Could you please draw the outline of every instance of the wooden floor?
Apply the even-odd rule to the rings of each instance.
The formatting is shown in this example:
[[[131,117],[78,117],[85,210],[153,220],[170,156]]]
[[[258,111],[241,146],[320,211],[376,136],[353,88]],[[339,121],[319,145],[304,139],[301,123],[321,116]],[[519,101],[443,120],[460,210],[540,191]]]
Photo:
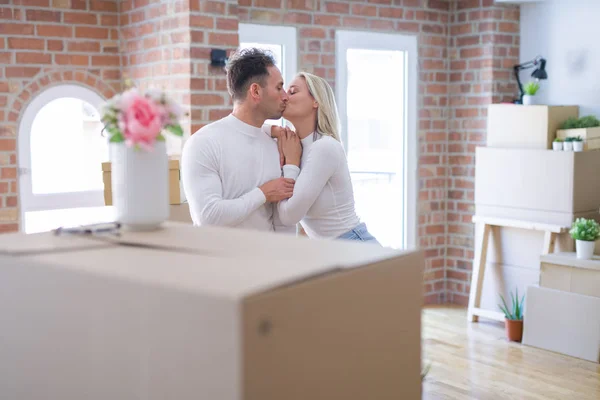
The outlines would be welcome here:
[[[593,363],[551,352],[506,341],[503,324],[482,319],[477,323],[467,323],[466,308],[428,307],[423,312],[423,364],[431,363],[431,368],[424,382],[423,389],[423,399],[475,399],[479,400],[496,399],[583,400],[587,399],[600,400],[600,364]]]

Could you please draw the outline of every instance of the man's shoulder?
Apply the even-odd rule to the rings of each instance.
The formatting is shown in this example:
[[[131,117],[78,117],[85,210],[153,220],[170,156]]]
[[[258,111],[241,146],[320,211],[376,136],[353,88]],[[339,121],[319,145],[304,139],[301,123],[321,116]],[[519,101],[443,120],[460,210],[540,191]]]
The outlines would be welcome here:
[[[208,145],[217,146],[224,140],[226,140],[227,134],[230,130],[227,123],[226,118],[224,118],[208,124],[193,133],[186,143],[190,146],[204,146]]]
[[[196,136],[196,135],[204,137],[208,137],[218,135],[222,133],[230,131],[230,116],[225,117],[220,119],[216,121],[210,123],[197,130],[192,136]]]

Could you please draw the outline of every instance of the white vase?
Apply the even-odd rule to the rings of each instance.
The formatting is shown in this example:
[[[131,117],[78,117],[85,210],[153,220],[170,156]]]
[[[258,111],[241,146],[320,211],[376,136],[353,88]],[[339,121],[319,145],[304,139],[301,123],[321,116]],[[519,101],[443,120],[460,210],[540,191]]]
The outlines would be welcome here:
[[[564,142],[563,145],[563,149],[566,151],[572,151],[573,149],[573,142]]]
[[[583,141],[575,141],[571,143],[573,144],[573,150],[576,152],[582,152],[583,150],[584,145]]]
[[[563,150],[563,142],[553,142],[553,150],[559,151]]]
[[[532,105],[536,104],[535,101],[535,96],[528,95],[524,94],[526,95],[523,95],[522,104],[525,105]]]
[[[580,259],[590,259],[593,257],[595,246],[595,241],[590,241],[576,240],[576,248],[577,258]]]
[[[152,151],[128,146],[124,143],[111,143],[110,146],[113,207],[115,211],[115,220],[121,223],[124,229],[142,231],[157,229],[169,216],[168,158],[165,142],[156,141]]]

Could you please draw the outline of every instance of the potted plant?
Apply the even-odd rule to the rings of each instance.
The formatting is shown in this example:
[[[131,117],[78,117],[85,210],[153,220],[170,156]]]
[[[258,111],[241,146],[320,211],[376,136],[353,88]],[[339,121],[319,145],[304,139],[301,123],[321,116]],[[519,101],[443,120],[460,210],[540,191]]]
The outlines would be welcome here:
[[[564,139],[563,146],[563,150],[566,151],[572,151],[573,149],[573,137],[567,137]]]
[[[522,101],[523,105],[531,105],[536,104],[534,97],[540,88],[540,86],[538,82],[533,81],[525,84],[523,88],[524,93]]]
[[[150,230],[158,228],[169,216],[169,199],[168,160],[164,132],[169,132],[174,135],[181,137],[184,133],[179,121],[183,114],[182,109],[163,92],[152,90],[144,91],[129,86],[124,92],[116,95],[107,101],[103,109],[101,119],[104,124],[104,131],[108,133],[112,174],[113,205],[116,219],[125,228],[131,230]]]
[[[577,258],[582,259],[591,259],[593,256],[596,242],[600,237],[600,224],[593,219],[577,218],[573,223],[570,231],[569,232],[572,238],[576,240],[576,248]]]
[[[569,137],[575,138],[579,137],[583,141],[587,142],[587,146],[582,145],[582,152],[584,148],[588,150],[590,149],[590,140],[598,141],[599,144],[594,143],[592,147],[594,149],[599,147],[600,141],[600,121],[595,116],[590,115],[579,118],[570,117],[560,125],[560,129],[556,133],[557,138],[565,139]],[[576,145],[578,149],[580,145]]]
[[[572,141],[573,146],[573,150],[576,152],[582,152],[584,147],[583,138],[582,140],[581,136],[578,136],[573,138],[573,143]]]
[[[500,295],[502,302],[499,306],[505,316],[505,328],[508,340],[517,342],[521,342],[523,330],[523,307],[524,295],[519,302],[518,293],[518,289],[515,289],[516,294],[510,293],[512,301],[512,306],[510,309],[505,301],[504,297]]]
[[[557,138],[555,138],[553,142],[553,150],[558,151],[564,150],[563,149],[563,139]]]

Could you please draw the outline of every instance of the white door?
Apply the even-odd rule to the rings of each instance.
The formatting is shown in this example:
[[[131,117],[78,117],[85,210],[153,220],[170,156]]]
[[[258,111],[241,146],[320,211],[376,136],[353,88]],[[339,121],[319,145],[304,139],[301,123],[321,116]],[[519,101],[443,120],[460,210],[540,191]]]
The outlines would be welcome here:
[[[417,36],[351,31],[336,31],[336,45],[337,98],[342,124],[342,140],[346,149],[354,188],[357,212],[373,235],[384,245],[396,248],[414,247],[416,238],[417,198],[416,176],[417,172]]]
[[[101,163],[109,160],[107,139],[101,135],[103,126],[100,120],[99,110],[104,101],[101,96],[90,90],[78,85],[60,85],[48,89],[37,96],[25,110],[19,129],[18,145],[19,159],[19,189],[22,221],[27,221],[26,213],[35,211],[104,206],[102,171]]]
[[[287,87],[297,72],[297,43],[296,28],[292,27],[254,24],[239,24],[239,31],[240,49],[253,47],[269,51],[271,52],[275,59],[275,63],[281,72],[284,79],[284,86]],[[282,125],[284,119],[276,120],[268,120],[267,123]]]

